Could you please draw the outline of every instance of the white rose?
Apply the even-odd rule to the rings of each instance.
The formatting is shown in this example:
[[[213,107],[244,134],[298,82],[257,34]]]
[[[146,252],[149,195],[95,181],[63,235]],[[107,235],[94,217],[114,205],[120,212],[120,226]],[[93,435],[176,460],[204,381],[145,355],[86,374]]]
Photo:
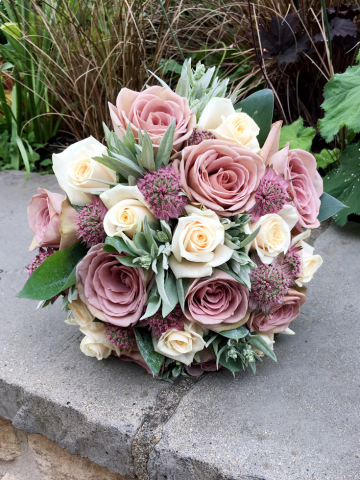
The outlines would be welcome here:
[[[291,205],[285,205],[283,209],[276,214],[267,214],[263,216],[256,222],[247,224],[244,229],[245,233],[251,233],[261,226],[260,231],[250,245],[248,245],[247,250],[255,250],[264,264],[268,264],[272,263],[275,257],[282,253],[286,253],[289,248],[291,241],[291,231],[298,221],[298,216],[295,207]]]
[[[96,191],[96,192],[108,190],[109,186],[100,182],[89,180],[88,179],[93,178],[112,183],[116,182],[116,172],[93,160],[93,157],[101,156],[107,148],[91,136],[70,146],[60,154],[53,154],[53,169],[60,186],[67,194],[72,204],[83,206],[91,202],[91,192]]]
[[[80,328],[80,330],[85,336],[80,344],[80,348],[83,353],[88,356],[95,357],[99,360],[105,359],[110,356],[112,350],[116,350],[119,356],[120,354],[120,349],[109,342],[106,336],[104,324],[100,322],[92,322],[92,323]]]
[[[79,297],[68,304],[68,308],[72,311],[73,316],[66,320],[66,323],[74,325],[78,325],[81,327],[85,327],[92,323],[95,317],[91,314],[87,307]]]
[[[307,283],[311,281],[315,272],[318,270],[323,263],[323,258],[319,255],[313,255],[314,248],[302,240],[305,238],[309,238],[312,230],[308,229],[297,236],[293,238],[293,244],[302,248],[299,253],[301,260],[300,274],[295,283],[301,287],[303,283]]]
[[[153,345],[155,351],[168,357],[181,362],[187,365],[191,364],[194,358],[195,353],[199,352],[204,348],[205,344],[203,337],[209,331],[194,323],[185,321],[184,322],[184,331],[177,330],[173,328],[169,329],[161,335],[160,339],[154,336],[153,337]]]
[[[213,211],[209,210],[204,211],[189,205],[185,207],[188,216],[179,218],[177,226],[174,233],[171,249],[173,254],[169,259],[169,264],[176,278],[196,278],[208,276],[212,275],[212,268],[221,265],[226,262],[231,258],[233,251],[228,247],[224,245],[225,234],[225,230],[218,217]]]
[[[255,333],[263,339],[268,345],[271,349],[272,350],[274,350],[274,346],[273,346],[275,342],[274,339],[274,333],[267,333],[255,331],[257,332],[255,332],[252,333]],[[265,355],[261,350],[254,348],[256,347],[251,346],[255,353],[261,357],[264,357]]]
[[[215,97],[211,99],[204,109],[199,120],[197,128],[203,130],[210,130],[218,139],[236,143],[242,148],[250,150],[257,153],[261,150],[257,138],[260,131],[259,127],[250,116],[245,113],[235,111],[234,107],[229,99]]]
[[[104,221],[104,227],[105,231],[108,236],[121,236],[120,232],[124,232],[129,238],[132,238],[136,229],[141,230],[142,223],[145,217],[151,222],[157,223],[158,221],[151,212],[147,206],[144,197],[137,186],[128,186],[118,185],[100,195],[101,200],[109,210],[105,216]]]

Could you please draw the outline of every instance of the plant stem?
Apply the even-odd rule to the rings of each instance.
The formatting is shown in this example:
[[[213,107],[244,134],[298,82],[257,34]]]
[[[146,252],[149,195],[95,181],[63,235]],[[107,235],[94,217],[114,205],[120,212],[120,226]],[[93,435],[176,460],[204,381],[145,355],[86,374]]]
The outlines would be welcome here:
[[[158,0],[161,8],[165,17],[169,28],[173,38],[177,46],[183,60],[185,61],[185,57],[182,51],[174,32],[172,28],[166,12],[162,2],[162,0]]]
[[[329,52],[330,56],[330,60],[332,61],[332,47],[330,31],[327,13],[326,7],[325,0],[321,0],[321,3],[323,11],[325,26],[328,43]]]

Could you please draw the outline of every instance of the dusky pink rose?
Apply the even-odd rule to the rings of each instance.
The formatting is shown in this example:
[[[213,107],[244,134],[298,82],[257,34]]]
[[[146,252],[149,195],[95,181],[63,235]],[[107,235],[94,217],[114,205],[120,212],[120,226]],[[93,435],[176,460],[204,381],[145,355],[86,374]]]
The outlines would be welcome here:
[[[266,317],[261,311],[257,314],[254,312],[251,313],[247,324],[251,332],[255,331],[271,333],[276,333],[283,332],[289,325],[300,313],[300,308],[307,300],[306,296],[302,293],[294,289],[289,289],[287,294],[283,300],[284,304],[273,307],[270,314]]]
[[[267,165],[272,165],[276,173],[284,175],[285,180],[291,180],[288,189],[289,196],[291,197],[299,215],[299,220],[295,228],[301,231],[302,227],[309,228],[317,228],[320,224],[318,217],[320,206],[320,197],[323,192],[323,181],[317,170],[316,160],[311,153],[298,149],[289,150],[289,143],[283,149],[272,155],[267,160]]]
[[[142,131],[146,130],[150,137],[153,145],[159,145],[164,134],[174,118],[176,119],[176,124],[174,137],[173,148],[176,152],[180,150],[184,141],[189,138],[196,124],[196,117],[191,110],[187,99],[178,95],[169,89],[158,86],[154,86],[142,92],[138,92],[125,88],[121,89],[116,101],[116,107],[109,102],[110,113],[114,128],[116,134],[122,139],[126,132],[127,125],[130,121],[133,133],[136,139],[138,138],[138,130],[140,126]]]
[[[149,374],[153,374],[152,373],[150,369],[146,363],[138,347],[132,347],[131,350],[122,350],[119,358],[124,361],[129,362],[133,362],[144,368]]]
[[[210,277],[205,277],[196,279],[189,284],[185,292],[185,304],[184,313],[186,318],[210,329],[212,325],[237,323],[245,317],[248,307],[249,292],[246,287],[241,284],[228,274],[216,268]]]
[[[247,210],[255,204],[255,192],[265,171],[265,166],[261,157],[252,151],[240,148],[233,143],[217,140],[206,140],[197,145],[186,147],[182,152],[181,162],[174,162],[175,169],[179,169],[181,174],[181,186],[191,200],[201,203],[221,216],[231,216]]]
[[[66,199],[65,195],[53,193],[43,188],[38,188],[38,194],[34,195],[31,200],[27,210],[29,226],[35,235],[33,240],[29,248],[30,252],[40,247],[46,247],[59,248],[61,237],[59,226],[59,217],[61,210],[62,202]]]
[[[76,271],[76,285],[81,299],[86,305],[91,313],[99,319],[121,327],[127,327],[135,324],[142,314],[143,308],[147,300],[147,287],[151,278],[152,274],[142,268],[127,267],[119,263],[114,254],[104,251],[102,243],[90,248],[87,254],[77,266]]]
[[[217,370],[216,365],[216,357],[209,348],[205,348],[198,353],[200,358],[200,363],[194,360],[191,365],[184,367],[187,373],[192,376],[198,376],[202,375],[204,371],[208,372]],[[224,368],[219,363],[219,370]]]

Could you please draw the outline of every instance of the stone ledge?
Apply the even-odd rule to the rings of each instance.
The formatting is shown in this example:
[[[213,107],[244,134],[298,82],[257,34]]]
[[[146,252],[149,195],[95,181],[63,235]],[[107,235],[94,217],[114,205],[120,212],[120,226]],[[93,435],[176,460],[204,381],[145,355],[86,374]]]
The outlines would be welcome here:
[[[293,325],[296,338],[280,336],[276,342],[277,366],[266,358],[255,376],[248,372],[237,374],[235,380],[228,371],[205,375],[197,384],[172,386],[155,380],[136,365],[112,359],[100,362],[84,356],[79,350],[80,336],[76,329],[65,324],[63,313],[56,307],[35,312],[35,302],[14,298],[26,279],[24,268],[34,255],[26,251],[32,237],[27,228],[26,206],[39,185],[58,192],[57,181],[50,176],[31,175],[27,185],[23,172],[0,172],[0,184],[3,200],[0,206],[1,231],[0,282],[2,334],[0,338],[0,415],[11,420],[16,427],[27,432],[44,435],[73,454],[80,455],[121,475],[148,480],[330,480],[356,480],[360,466],[360,455],[356,425],[359,421],[359,386],[355,375],[360,368],[356,341],[360,336],[358,285],[360,225],[350,224],[342,230],[332,225],[316,240],[315,247],[324,259],[324,265],[310,285],[308,302]]]

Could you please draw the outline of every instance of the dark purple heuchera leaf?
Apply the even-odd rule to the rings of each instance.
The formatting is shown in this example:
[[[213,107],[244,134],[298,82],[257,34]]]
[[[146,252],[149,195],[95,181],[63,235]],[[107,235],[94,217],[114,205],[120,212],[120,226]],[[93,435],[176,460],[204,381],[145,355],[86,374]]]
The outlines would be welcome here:
[[[350,19],[352,19],[360,13],[360,9],[359,6],[354,4],[350,5],[349,5],[342,4],[335,7],[332,6],[327,8],[328,17],[329,21],[335,17]]]
[[[352,20],[344,18],[335,17],[329,22],[330,36],[331,40],[344,50],[348,50],[354,47],[357,42],[358,31],[358,27]],[[323,35],[320,33],[314,36],[314,41],[317,42],[324,41]]]
[[[299,20],[294,13],[290,13],[283,18],[277,16],[273,16],[270,23],[269,30],[260,29],[260,38],[264,59],[272,55],[275,56],[279,65],[284,64],[294,63],[298,60],[299,54],[303,53],[309,49],[309,41],[305,33],[297,31],[299,24]]]

